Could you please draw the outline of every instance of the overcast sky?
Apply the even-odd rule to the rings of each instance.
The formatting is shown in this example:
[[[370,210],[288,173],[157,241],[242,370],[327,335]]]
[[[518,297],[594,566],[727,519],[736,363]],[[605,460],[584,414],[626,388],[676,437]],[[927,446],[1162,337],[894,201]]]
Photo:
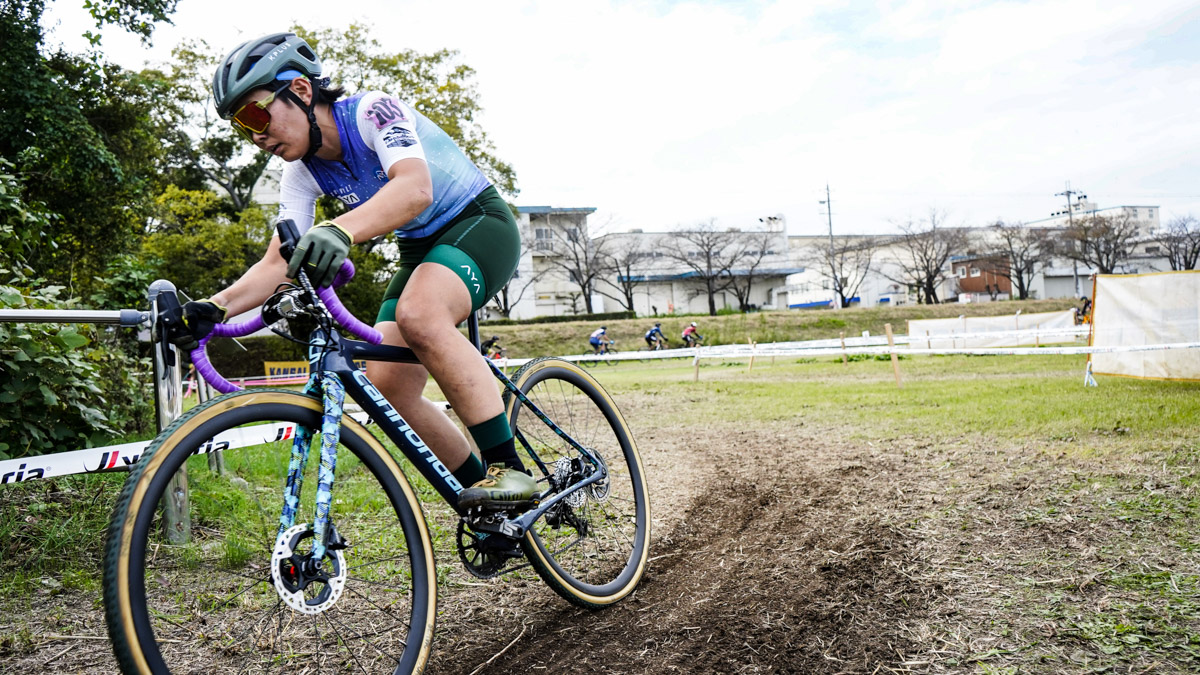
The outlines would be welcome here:
[[[766,215],[784,214],[793,234],[825,233],[824,187],[831,186],[834,232],[887,232],[897,223],[939,208],[953,224],[1038,220],[1061,208],[1066,180],[1101,206],[1160,205],[1163,221],[1200,210],[1200,8],[1194,1],[1039,0],[1028,2],[661,1],[501,0],[247,3],[243,0],[181,0],[172,24],[158,27],[151,50],[116,29],[105,32],[102,48],[108,58],[130,69],[165,60],[179,39],[198,36],[225,51],[244,39],[300,24],[312,29],[364,22],[387,50],[455,48],[476,71],[485,127],[502,159],[514,165],[521,189],[517,204],[597,208],[593,220],[620,229],[662,230],[715,218],[721,225],[747,225]],[[79,50],[88,19],[79,0],[56,0],[49,21],[59,23],[50,41]]]

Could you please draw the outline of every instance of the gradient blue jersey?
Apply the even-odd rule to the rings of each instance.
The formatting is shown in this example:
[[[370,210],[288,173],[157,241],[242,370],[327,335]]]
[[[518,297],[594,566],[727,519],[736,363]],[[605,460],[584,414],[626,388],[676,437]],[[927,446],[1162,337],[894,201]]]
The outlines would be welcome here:
[[[336,102],[333,106],[343,157],[341,162],[315,158],[302,162],[290,162],[285,165],[280,186],[280,217],[293,219],[302,234],[313,225],[316,199],[323,194],[335,196],[352,209],[367,201],[387,183],[387,172],[394,163],[407,158],[423,159],[428,167],[433,187],[433,201],[422,213],[394,231],[399,238],[418,238],[433,234],[449,222],[490,183],[442,129],[399,99],[380,92],[371,91]]]

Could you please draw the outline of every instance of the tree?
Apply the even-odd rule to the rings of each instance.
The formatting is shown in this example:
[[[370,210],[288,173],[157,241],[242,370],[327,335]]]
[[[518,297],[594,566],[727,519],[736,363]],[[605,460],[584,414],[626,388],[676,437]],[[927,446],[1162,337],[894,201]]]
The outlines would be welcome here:
[[[966,238],[962,230],[944,227],[945,215],[935,209],[930,209],[925,219],[914,223],[911,219],[898,225],[902,233],[894,240],[901,252],[895,262],[900,270],[899,276],[884,275],[896,282],[914,285],[917,289],[919,303],[930,304],[940,303],[936,288],[946,279],[948,261],[952,254],[965,248]]]
[[[1052,248],[1052,243],[1045,230],[1029,228],[1022,223],[1008,224],[1003,221],[997,221],[991,228],[995,238],[991,250],[991,255],[1003,263],[995,266],[994,272],[1008,279],[1016,291],[1018,299],[1028,299],[1030,292],[1030,286],[1038,268],[1044,264]]]
[[[1173,219],[1163,231],[1159,233],[1156,239],[1168,260],[1172,270],[1195,270],[1200,259],[1200,223],[1191,214]]]
[[[250,207],[252,193],[273,156],[256,148],[235,131],[229,122],[220,118],[211,104],[211,77],[224,55],[201,40],[184,42],[172,50],[173,61],[166,74],[159,74],[170,87],[172,102],[166,113],[171,121],[165,133],[166,146],[173,165],[172,182],[186,189],[199,190],[215,184],[225,192],[232,215]]]
[[[874,239],[869,237],[839,236],[834,238],[832,245],[813,245],[805,253],[805,258],[815,269],[822,279],[827,280],[837,296],[841,307],[848,307],[871,270],[877,247]]]
[[[445,48],[426,55],[410,49],[387,54],[380,43],[369,35],[369,28],[359,23],[353,23],[346,29],[319,29],[310,31],[300,26],[292,26],[293,30],[317,50],[327,71],[336,73],[340,84],[352,93],[378,90],[400,97],[444,130],[498,189],[511,195],[517,194],[515,170],[495,156],[493,144],[477,120],[482,109],[474,81],[475,69],[458,62],[459,52]]]
[[[594,313],[593,298],[598,282],[606,271],[606,240],[589,238],[584,222],[568,218],[554,218],[548,213],[544,219],[534,219],[539,213],[531,217],[531,228],[549,230],[552,253],[544,258],[546,267],[557,272],[566,280],[579,288],[579,294],[587,314]],[[543,238],[542,243],[548,241]]]
[[[1062,256],[1095,269],[1101,274],[1112,274],[1129,259],[1139,235],[1139,225],[1127,212],[1110,216],[1094,215],[1076,220],[1060,233],[1057,249]]]
[[[731,269],[730,288],[739,302],[739,309],[744,312],[749,310],[751,293],[754,280],[759,269],[768,258],[776,253],[771,247],[776,235],[768,230],[759,232],[747,232],[737,239],[738,250],[734,255],[737,269]]]
[[[648,253],[642,248],[642,239],[638,237],[623,237],[619,235],[611,235],[615,238],[608,246],[608,250],[603,263],[603,273],[599,281],[612,291],[610,292],[598,287],[598,292],[620,304],[624,310],[634,311],[634,293],[637,288],[645,283],[645,276],[634,269],[642,265]]]
[[[0,155],[14,163],[26,200],[43,204],[55,225],[49,237],[31,240],[27,261],[38,275],[86,298],[112,258],[136,250],[153,197],[162,183],[163,154],[160,121],[153,115],[165,107],[167,89],[160,81],[104,63],[99,54],[42,53],[42,0],[11,0],[0,5],[0,94],[5,100],[5,114],[0,117]],[[129,26],[145,38],[150,34],[148,21],[168,10],[173,3],[142,0],[89,5],[98,22]]]
[[[661,237],[656,246],[666,257],[692,272],[694,277],[701,285],[700,293],[706,295],[710,316],[716,316],[715,294],[730,287],[732,270],[745,250],[738,245],[739,232],[735,230],[718,230],[713,219],[689,229],[682,229]]]
[[[260,259],[272,233],[265,213],[261,208],[246,209],[232,218],[223,210],[220,196],[211,191],[185,190],[171,185],[156,200],[155,228],[144,244],[145,255],[158,263],[158,269],[163,276],[171,278],[178,287],[194,298],[207,297],[232,284],[252,265]]]

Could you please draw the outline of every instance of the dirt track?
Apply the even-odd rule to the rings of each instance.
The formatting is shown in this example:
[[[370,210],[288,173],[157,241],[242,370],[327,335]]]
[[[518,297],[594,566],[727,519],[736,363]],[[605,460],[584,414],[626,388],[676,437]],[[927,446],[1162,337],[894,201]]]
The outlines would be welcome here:
[[[910,659],[912,623],[924,615],[931,589],[913,581],[904,569],[913,565],[910,537],[895,527],[898,492],[892,476],[895,459],[882,455],[865,455],[845,446],[818,443],[810,431],[786,422],[753,431],[733,430],[681,443],[695,431],[651,426],[648,420],[635,430],[652,478],[653,542],[650,571],[636,594],[616,607],[597,612],[576,610],[533,581],[499,581],[487,593],[489,605],[505,605],[504,613],[479,611],[481,588],[445,592],[443,616],[432,673],[472,672],[520,634],[520,638],[482,672],[715,672],[738,673],[803,672],[873,672],[881,663],[896,666]],[[467,620],[455,616],[457,606],[478,607]]]
[[[848,429],[798,413],[786,419],[746,424],[713,416],[700,423],[668,424],[722,406],[717,394],[695,393],[691,400],[627,390],[617,396],[634,429],[651,483],[653,538],[649,571],[637,592],[614,607],[594,612],[577,609],[550,591],[528,570],[483,583],[460,570],[453,550],[437,552],[448,582],[441,588],[438,632],[429,672],[439,674],[538,672],[603,673],[978,673],[1192,673],[1200,653],[1200,616],[1177,606],[1167,613],[1162,597],[1121,585],[1131,573],[1189,587],[1200,564],[1200,545],[1179,547],[1179,532],[1200,515],[1197,492],[1179,479],[1197,473],[1195,446],[1118,457],[1091,457],[1059,451],[1071,440],[990,446],[972,437],[854,439]],[[115,672],[97,600],[81,592],[49,593],[28,627],[33,639],[10,636],[0,648],[0,663],[29,672]],[[1176,501],[1183,512],[1143,515],[1134,526],[1113,501],[1137,494]],[[1118,652],[1123,634],[1084,633],[1110,617],[1114,626],[1132,626],[1167,648]],[[448,520],[445,508],[432,507],[429,516]],[[42,639],[59,633],[95,639]],[[1131,549],[1131,526],[1139,530]]]

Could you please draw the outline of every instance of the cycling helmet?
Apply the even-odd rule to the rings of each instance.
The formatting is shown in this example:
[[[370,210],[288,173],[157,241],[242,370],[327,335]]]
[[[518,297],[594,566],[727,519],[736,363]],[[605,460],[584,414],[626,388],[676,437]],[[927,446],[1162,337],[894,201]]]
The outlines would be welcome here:
[[[498,335],[494,335],[490,337],[493,340],[498,340],[500,339]]]
[[[600,330],[605,331],[606,331],[606,327],[601,325]]]
[[[661,322],[655,322],[654,326],[657,327],[655,328],[661,327]]]
[[[282,95],[290,98],[306,112],[310,125],[310,146],[303,159],[308,160],[321,147],[321,134],[313,111],[317,102],[316,89],[328,82],[321,78],[323,71],[320,58],[307,42],[294,33],[287,32],[268,35],[244,42],[232,50],[223,60],[214,74],[212,85],[213,98],[219,116],[226,120],[232,115],[235,104],[248,92],[265,87],[279,79],[288,80],[305,75],[314,85],[314,95],[310,103],[306,105],[288,89],[284,89]]]
[[[697,326],[696,322],[691,322],[690,325],[692,327],[697,327]]]

